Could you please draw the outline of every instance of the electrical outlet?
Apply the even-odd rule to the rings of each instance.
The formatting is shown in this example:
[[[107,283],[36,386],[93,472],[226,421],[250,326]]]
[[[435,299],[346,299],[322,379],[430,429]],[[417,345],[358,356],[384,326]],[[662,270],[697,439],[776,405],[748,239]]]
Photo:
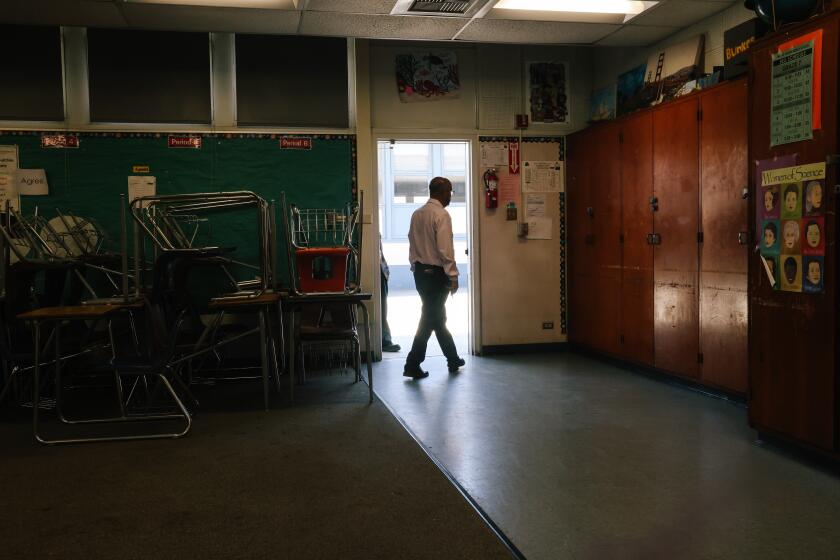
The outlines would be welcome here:
[[[552,322],[543,322],[542,324],[542,328],[545,330],[552,329],[554,328],[554,323]]]

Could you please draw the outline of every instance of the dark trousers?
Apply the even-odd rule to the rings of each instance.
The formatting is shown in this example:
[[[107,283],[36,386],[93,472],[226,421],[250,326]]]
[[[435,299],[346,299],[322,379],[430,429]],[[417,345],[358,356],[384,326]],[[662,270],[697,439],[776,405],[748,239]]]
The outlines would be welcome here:
[[[446,314],[445,305],[446,299],[449,295],[449,278],[441,267],[423,265],[417,262],[414,273],[415,284],[422,301],[422,311],[420,320],[411,349],[406,360],[406,365],[410,367],[419,366],[425,359],[428,340],[434,331],[441,348],[449,363],[455,362],[459,357],[452,337],[446,326]]]
[[[391,331],[387,319],[387,307],[388,285],[388,280],[385,275],[381,272],[381,300],[382,322],[382,339],[383,345],[388,345],[392,344]]]

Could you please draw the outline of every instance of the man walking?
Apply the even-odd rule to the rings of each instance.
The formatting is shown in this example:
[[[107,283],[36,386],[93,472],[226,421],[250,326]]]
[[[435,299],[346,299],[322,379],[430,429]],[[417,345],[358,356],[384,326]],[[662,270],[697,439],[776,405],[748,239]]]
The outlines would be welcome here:
[[[448,179],[436,176],[429,184],[430,197],[427,203],[413,213],[409,233],[410,250],[409,257],[417,289],[422,301],[422,313],[416,334],[404,368],[404,376],[417,379],[427,377],[428,373],[419,366],[425,359],[428,339],[433,331],[447,360],[449,372],[454,372],[466,362],[458,356],[453,339],[446,326],[445,302],[447,297],[458,290],[458,270],[455,261],[451,217],[445,209],[451,201],[452,185]]]

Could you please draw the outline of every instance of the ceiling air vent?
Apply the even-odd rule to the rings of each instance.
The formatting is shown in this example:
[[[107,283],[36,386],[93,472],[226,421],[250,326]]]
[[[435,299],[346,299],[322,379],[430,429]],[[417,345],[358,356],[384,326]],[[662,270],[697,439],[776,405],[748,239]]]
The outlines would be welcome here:
[[[471,4],[471,0],[414,0],[406,13],[439,14],[464,14]]]
[[[390,15],[438,16],[461,17],[471,17],[479,8],[491,0],[397,0],[394,7]],[[494,0],[490,3],[496,3]]]

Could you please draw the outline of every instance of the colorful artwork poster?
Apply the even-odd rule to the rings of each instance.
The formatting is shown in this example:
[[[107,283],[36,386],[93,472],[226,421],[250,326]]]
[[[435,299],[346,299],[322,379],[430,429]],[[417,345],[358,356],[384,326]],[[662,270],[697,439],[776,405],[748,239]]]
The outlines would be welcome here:
[[[803,271],[804,277],[802,281],[802,292],[812,294],[818,294],[824,292],[824,257],[820,256],[803,256]]]
[[[623,115],[641,107],[638,97],[642,90],[645,82],[645,72],[648,64],[643,64],[618,76],[617,80],[616,107],[616,112],[617,116]]]
[[[419,52],[396,55],[396,74],[399,98],[403,103],[432,101],[459,98],[460,80],[456,53],[451,51],[444,52]]]
[[[593,91],[590,98],[590,106],[589,121],[596,122],[614,119],[616,115],[616,85],[614,84],[607,87]]]
[[[795,292],[802,292],[802,257],[798,255],[782,255],[781,259],[782,263],[782,268],[781,272],[780,285],[782,291]]]
[[[826,237],[823,192],[825,181],[825,163],[816,163],[778,167],[778,159],[771,163],[757,162],[757,185],[765,195],[757,203],[757,215],[762,215],[759,248],[766,274],[778,279],[778,289],[789,292],[799,292],[807,294],[820,294],[824,292]],[[776,213],[776,199],[779,207],[778,219],[773,218]]]
[[[528,96],[530,107],[530,115],[532,123],[567,123],[569,114],[568,83],[567,65],[563,62],[529,62],[528,67]]]

